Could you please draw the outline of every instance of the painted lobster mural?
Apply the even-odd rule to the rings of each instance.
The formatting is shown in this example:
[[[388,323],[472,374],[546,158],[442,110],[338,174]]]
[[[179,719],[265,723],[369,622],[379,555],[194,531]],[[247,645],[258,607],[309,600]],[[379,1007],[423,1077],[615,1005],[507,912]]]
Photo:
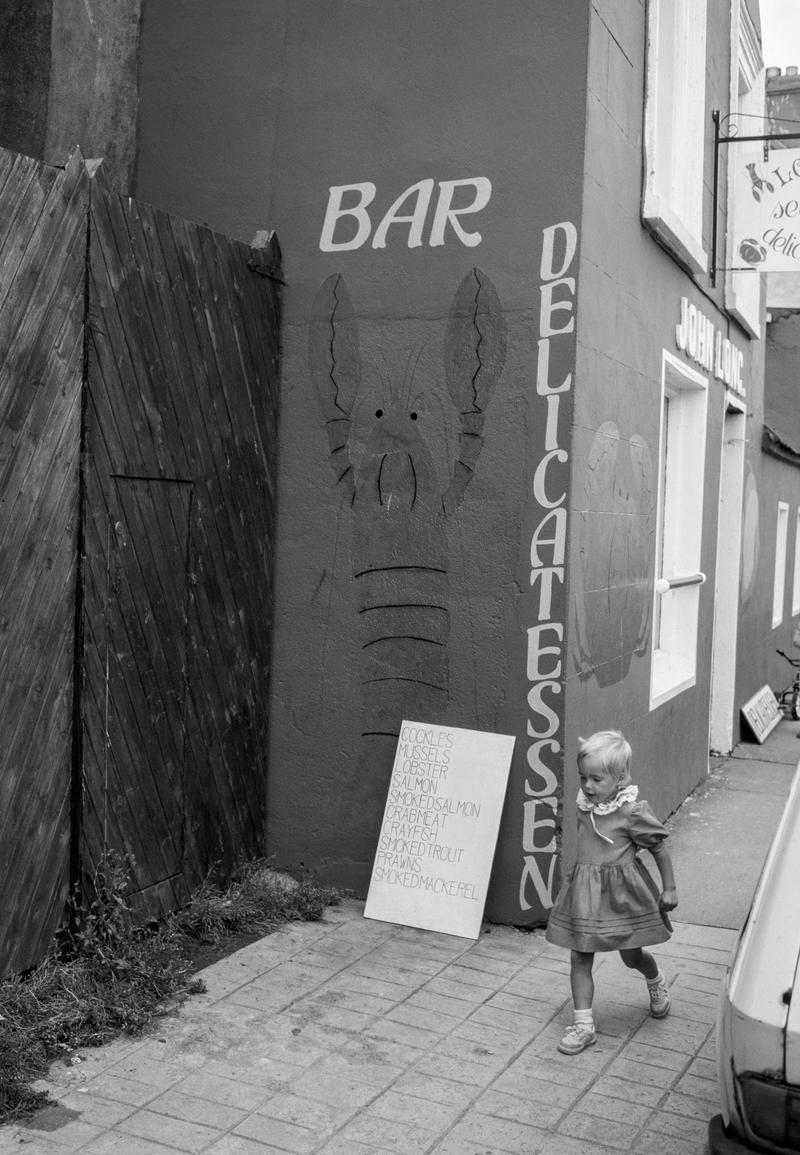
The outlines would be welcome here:
[[[638,433],[624,437],[613,420],[602,422],[594,437],[587,456],[582,508],[576,515],[577,558],[573,573],[575,625],[573,663],[581,680],[594,676],[601,687],[619,684],[627,676],[634,656],[642,657],[649,643],[652,603],[652,559],[654,551],[656,480],[652,457],[647,443]]]
[[[496,290],[483,271],[473,268],[460,282],[451,306],[444,339],[444,375],[447,391],[457,414],[458,450],[449,481],[442,493],[426,432],[425,399],[436,389],[414,380],[420,349],[396,374],[375,372],[363,383],[361,351],[356,318],[343,277],[335,273],[322,284],[315,297],[309,327],[309,366],[327,432],[330,458],[342,502],[352,510],[353,526],[351,559],[355,606],[359,625],[362,746],[360,769],[390,768],[402,717],[436,721],[443,719],[449,699],[448,637],[449,633],[447,518],[457,509],[472,478],[483,447],[484,415],[506,359],[506,324]],[[362,394],[379,399],[369,415],[369,427],[361,454],[355,452],[354,418],[357,401]],[[385,786],[385,775],[378,775],[380,797]]]

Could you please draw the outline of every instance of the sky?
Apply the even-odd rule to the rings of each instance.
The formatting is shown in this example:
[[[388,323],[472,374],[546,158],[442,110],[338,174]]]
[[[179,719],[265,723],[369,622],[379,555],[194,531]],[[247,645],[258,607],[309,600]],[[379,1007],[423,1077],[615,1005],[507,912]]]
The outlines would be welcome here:
[[[766,67],[778,66],[784,69],[789,65],[797,65],[800,69],[800,0],[760,0],[760,7],[762,26],[762,36],[764,63]]]

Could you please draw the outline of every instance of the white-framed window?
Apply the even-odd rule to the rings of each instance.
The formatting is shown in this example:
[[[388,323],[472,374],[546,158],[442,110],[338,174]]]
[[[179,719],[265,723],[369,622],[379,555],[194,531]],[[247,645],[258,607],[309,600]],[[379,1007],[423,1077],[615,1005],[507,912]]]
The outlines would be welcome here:
[[[792,598],[792,606],[791,610],[792,616],[800,615],[800,507],[796,516],[794,562]]]
[[[759,36],[744,0],[731,0],[731,79],[730,102],[732,126],[741,135],[756,135],[767,131],[765,117],[766,105],[764,64]],[[727,311],[737,318],[750,335],[756,338],[761,337],[761,296],[764,277],[755,267],[751,270],[735,272],[728,270],[725,277],[725,306]],[[732,181],[728,193],[728,223],[735,226],[735,200]],[[727,160],[733,161],[737,148],[754,148],[750,145],[723,146],[731,151]],[[728,253],[725,265],[741,264],[734,253]],[[734,228],[728,228],[728,236],[734,236]]]
[[[708,388],[707,378],[665,350],[662,354],[662,410],[659,447],[659,473],[650,700],[650,708],[654,709],[696,682],[696,674],[700,588],[705,579],[700,571]]]
[[[702,239],[705,146],[708,129],[706,109],[706,48],[707,0],[649,0],[645,114],[645,169],[642,210],[643,222],[680,261],[696,273],[708,271],[708,260]]]
[[[789,511],[788,503],[779,500],[777,509],[775,557],[773,589],[772,626],[774,628],[782,624],[784,602]]]

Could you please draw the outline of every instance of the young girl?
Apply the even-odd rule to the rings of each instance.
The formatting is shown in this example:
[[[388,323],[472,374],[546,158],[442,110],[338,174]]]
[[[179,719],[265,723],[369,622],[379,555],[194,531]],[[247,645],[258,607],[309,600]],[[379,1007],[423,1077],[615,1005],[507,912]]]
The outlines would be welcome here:
[[[640,972],[647,981],[651,1015],[659,1019],[669,1014],[670,1004],[667,982],[652,955],[642,947],[668,940],[672,929],[666,913],[678,905],[671,859],[663,844],[668,834],[645,801],[637,801],[638,787],[632,784],[629,774],[631,747],[621,733],[610,729],[581,740],[577,761],[581,788],[578,793],[578,830],[576,866],[564,881],[552,911],[546,933],[547,941],[571,949],[571,985],[575,1019],[557,1047],[563,1054],[577,1054],[596,1042],[592,1010],[594,987],[592,971],[595,951],[619,951],[625,965]],[[661,895],[638,856],[640,849],[647,849],[656,861],[662,884]]]

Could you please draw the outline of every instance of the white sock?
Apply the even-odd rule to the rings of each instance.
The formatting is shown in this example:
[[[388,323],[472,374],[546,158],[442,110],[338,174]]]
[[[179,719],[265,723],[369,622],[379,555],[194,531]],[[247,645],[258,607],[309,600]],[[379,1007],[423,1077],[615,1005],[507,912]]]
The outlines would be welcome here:
[[[591,1008],[587,1009],[574,1009],[574,1019],[575,1025],[582,1025],[594,1030],[593,1012]]]
[[[666,982],[665,977],[659,968],[658,974],[652,979],[648,979],[646,980],[648,987],[652,987],[656,986],[659,982]]]

